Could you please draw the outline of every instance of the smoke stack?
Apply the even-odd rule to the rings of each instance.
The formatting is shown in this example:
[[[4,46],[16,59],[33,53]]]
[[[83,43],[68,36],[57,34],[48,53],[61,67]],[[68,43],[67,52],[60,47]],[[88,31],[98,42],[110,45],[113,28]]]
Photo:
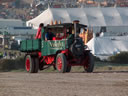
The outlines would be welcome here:
[[[79,24],[79,20],[75,20],[74,19],[73,24],[77,23],[75,24]]]

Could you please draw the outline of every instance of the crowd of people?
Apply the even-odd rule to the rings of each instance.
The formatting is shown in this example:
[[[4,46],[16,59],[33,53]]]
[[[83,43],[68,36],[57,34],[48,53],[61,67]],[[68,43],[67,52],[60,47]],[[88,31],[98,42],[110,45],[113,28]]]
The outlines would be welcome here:
[[[87,2],[89,0],[29,0],[34,2],[30,2],[23,0],[14,0],[11,2],[9,2],[8,0],[5,2],[0,1],[0,18],[9,19],[20,19],[24,21],[30,20],[31,19],[37,16],[46,9],[47,9],[49,5],[52,8],[74,8],[90,6],[98,6],[99,3],[94,3],[97,2],[98,2],[98,0],[91,0],[94,2],[90,3]],[[107,2],[109,5],[106,6],[112,6],[115,4],[111,4]],[[127,3],[123,3],[125,4],[124,6],[124,8]],[[100,3],[102,6],[103,6],[102,3]],[[100,2],[101,2],[101,0],[99,1]],[[82,2],[85,1],[86,1],[86,2]],[[122,4],[121,2],[120,4]],[[103,1],[105,0],[102,0]]]
[[[15,0],[11,2],[3,2],[5,3],[0,2],[0,18],[7,19],[20,19],[24,21],[30,20],[31,19],[37,16],[38,14],[39,16],[40,10],[37,9],[36,6],[31,6],[31,2],[30,4],[28,3],[26,3],[21,0]],[[20,3],[20,4],[15,1],[19,1],[23,3]]]
[[[20,55],[21,57],[21,52],[9,52],[6,51],[2,52],[4,53],[0,52],[0,59],[15,59],[19,57]]]

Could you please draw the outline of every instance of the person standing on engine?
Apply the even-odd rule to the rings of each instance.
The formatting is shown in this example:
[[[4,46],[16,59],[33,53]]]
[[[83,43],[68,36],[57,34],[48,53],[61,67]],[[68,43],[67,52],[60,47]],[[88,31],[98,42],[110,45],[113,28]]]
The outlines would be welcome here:
[[[42,23],[40,23],[38,30],[36,34],[35,40],[36,39],[41,39],[41,33],[42,29],[44,26],[44,24]]]

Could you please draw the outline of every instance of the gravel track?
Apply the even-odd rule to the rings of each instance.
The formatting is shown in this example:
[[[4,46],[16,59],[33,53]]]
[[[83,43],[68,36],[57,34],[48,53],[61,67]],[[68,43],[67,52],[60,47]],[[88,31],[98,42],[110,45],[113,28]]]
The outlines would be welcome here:
[[[4,73],[0,73],[0,96],[128,96],[128,72],[103,72],[85,73],[63,73],[65,74],[53,72],[53,73],[40,72],[36,74],[31,74],[23,72],[2,72]]]

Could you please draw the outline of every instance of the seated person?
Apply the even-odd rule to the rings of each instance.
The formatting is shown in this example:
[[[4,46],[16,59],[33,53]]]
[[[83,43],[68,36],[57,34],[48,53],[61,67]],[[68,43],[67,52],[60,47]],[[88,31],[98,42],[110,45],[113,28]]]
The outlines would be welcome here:
[[[71,33],[71,32],[68,28],[66,32],[67,36],[68,38],[69,36]]]
[[[51,29],[48,29],[48,31],[45,35],[45,40],[53,40],[53,37],[56,37],[54,35],[51,31]]]
[[[61,40],[62,38],[60,35],[60,33],[56,33],[56,40]]]
[[[40,39],[41,37],[41,33],[42,29],[44,26],[44,24],[42,22],[39,26],[38,31],[37,31],[35,39]]]

